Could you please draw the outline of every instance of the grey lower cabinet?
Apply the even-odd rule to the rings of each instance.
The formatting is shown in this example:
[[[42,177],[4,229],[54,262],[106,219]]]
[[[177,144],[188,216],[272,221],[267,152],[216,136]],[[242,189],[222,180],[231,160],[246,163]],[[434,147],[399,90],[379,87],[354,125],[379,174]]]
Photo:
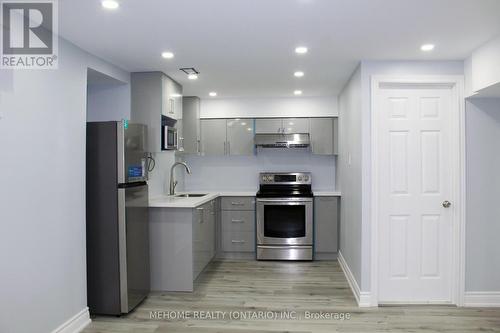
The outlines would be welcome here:
[[[219,257],[230,258],[255,258],[255,197],[221,197],[220,232],[220,242]]]
[[[315,259],[335,259],[338,251],[338,237],[339,215],[339,207],[340,197],[335,197],[319,196],[314,198],[314,217],[315,255]]]
[[[216,207],[216,201],[213,200],[195,209],[196,211],[193,221],[193,280],[196,279],[203,270],[215,256],[215,241]]]
[[[150,238],[150,258],[151,280],[151,291],[193,291],[193,282],[214,257],[216,248],[216,199],[195,208],[150,208],[149,214]]]
[[[311,118],[310,121],[310,131],[309,129],[311,144],[311,153],[319,155],[338,155],[338,118]]]

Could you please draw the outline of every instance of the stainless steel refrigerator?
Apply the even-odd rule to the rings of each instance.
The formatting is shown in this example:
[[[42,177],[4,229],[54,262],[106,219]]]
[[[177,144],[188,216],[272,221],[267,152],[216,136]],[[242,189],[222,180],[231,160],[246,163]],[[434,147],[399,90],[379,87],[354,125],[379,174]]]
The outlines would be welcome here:
[[[148,206],[147,163],[146,146],[147,130],[145,125],[131,124],[124,122],[87,122],[86,171],[86,208],[88,305],[92,313],[101,314],[118,315],[129,312],[146,297],[150,289]]]

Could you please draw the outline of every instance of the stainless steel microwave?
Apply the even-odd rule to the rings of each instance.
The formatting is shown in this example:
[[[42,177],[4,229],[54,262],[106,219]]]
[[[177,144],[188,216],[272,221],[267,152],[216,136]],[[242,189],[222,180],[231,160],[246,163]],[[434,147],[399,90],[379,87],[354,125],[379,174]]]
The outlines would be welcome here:
[[[177,130],[175,127],[167,126],[162,126],[162,150],[176,150],[178,147],[178,135]]]

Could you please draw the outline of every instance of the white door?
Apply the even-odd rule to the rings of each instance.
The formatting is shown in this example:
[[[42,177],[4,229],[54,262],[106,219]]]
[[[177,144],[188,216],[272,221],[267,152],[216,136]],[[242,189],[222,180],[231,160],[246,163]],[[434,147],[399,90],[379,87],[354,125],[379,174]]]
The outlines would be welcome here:
[[[378,283],[378,303],[450,303],[452,299],[452,246],[453,240],[452,215],[453,205],[448,206],[447,201],[451,202],[453,174],[452,153],[452,113],[458,110],[452,110],[452,90],[448,88],[416,88],[398,89],[390,88],[377,90],[375,102],[376,149],[377,191],[379,268]]]

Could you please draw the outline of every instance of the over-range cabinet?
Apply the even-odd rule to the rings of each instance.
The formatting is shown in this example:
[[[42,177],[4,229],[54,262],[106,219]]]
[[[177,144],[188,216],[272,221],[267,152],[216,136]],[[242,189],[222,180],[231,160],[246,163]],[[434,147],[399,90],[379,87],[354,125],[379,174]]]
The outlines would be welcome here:
[[[130,311],[146,297],[150,288],[148,205],[148,194],[146,156],[147,126],[122,122],[87,122],[86,201],[87,267],[88,303],[91,312],[99,314],[119,315]]]

